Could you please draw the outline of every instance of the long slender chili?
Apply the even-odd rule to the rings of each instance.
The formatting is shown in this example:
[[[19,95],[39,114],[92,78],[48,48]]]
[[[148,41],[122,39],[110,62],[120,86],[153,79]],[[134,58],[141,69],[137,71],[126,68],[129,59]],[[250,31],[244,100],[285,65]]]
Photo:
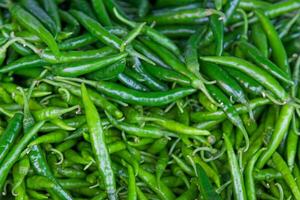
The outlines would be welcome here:
[[[54,183],[55,183],[55,187],[49,191],[64,200],[72,200],[72,198],[58,183],[56,179],[51,171],[49,166],[47,162],[43,151],[39,145],[36,145],[32,146],[28,156],[35,172],[39,175],[47,177]],[[24,92],[21,93],[23,93],[24,103],[24,110],[23,129],[24,133],[28,132],[34,125],[35,121],[31,113],[30,113],[28,101],[27,97],[26,97]],[[36,139],[36,136],[33,136],[32,139]],[[30,97],[30,93],[28,96]]]
[[[282,140],[288,129],[293,115],[294,109],[295,109],[293,105],[287,104],[281,108],[280,113],[278,117],[277,123],[275,125],[274,131],[271,137],[270,141],[267,146],[267,150],[260,157],[256,165],[258,169],[261,169],[271,157],[279,146]]]
[[[300,199],[300,192],[298,187],[287,165],[283,159],[280,155],[279,153],[275,152],[272,157],[272,160],[276,168],[282,175],[289,188],[290,188],[294,196],[297,200]]]
[[[201,59],[205,61],[211,62],[225,66],[237,69],[243,72],[252,77],[260,83],[266,88],[272,92],[279,98],[283,101],[286,102],[289,98],[288,94],[287,93],[277,80],[275,79],[269,74],[265,71],[261,69],[249,62],[243,59],[238,58],[229,56],[224,56],[218,57],[214,56],[211,56],[207,57],[202,57]]]
[[[236,198],[240,200],[247,199],[246,192],[244,184],[243,176],[241,174],[237,158],[234,152],[229,136],[226,135],[228,134],[225,134],[223,135],[227,151],[227,154],[230,167],[231,175],[233,183],[234,193]]]
[[[248,199],[256,200],[256,196],[255,187],[254,177],[253,170],[255,166],[255,164],[260,155],[262,154],[265,149],[260,149],[262,150],[257,151],[248,163],[246,168],[245,171],[245,186]]]
[[[95,106],[89,97],[86,87],[82,84],[81,88],[82,98],[83,103],[86,114],[87,122],[91,140],[93,152],[95,156],[97,167],[104,181],[109,200],[117,200],[116,189],[116,184],[114,176],[112,169],[110,157],[105,142],[105,138],[102,127],[99,114]]]
[[[54,54],[55,56],[59,57],[60,53],[58,46],[54,38],[48,30],[33,16],[25,10],[19,5],[15,4],[11,5],[9,5],[9,9],[12,15],[17,19],[20,24],[30,31],[34,33],[40,37],[48,46]]]
[[[5,157],[12,147],[14,143],[15,140],[20,132],[22,128],[23,113],[16,113],[10,120],[8,125],[5,131],[1,134],[0,141],[0,163],[2,163]]]
[[[289,63],[288,62],[288,58],[285,49],[281,40],[275,28],[272,24],[270,20],[264,15],[264,13],[258,10],[257,9],[256,14],[268,38],[268,40],[272,49],[273,58],[276,64],[284,70],[285,72],[290,73]]]

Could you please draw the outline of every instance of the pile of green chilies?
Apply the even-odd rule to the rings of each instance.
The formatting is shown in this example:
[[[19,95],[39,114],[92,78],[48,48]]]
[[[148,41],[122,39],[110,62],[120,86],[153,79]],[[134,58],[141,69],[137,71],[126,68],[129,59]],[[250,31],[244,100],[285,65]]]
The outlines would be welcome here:
[[[250,200],[260,199],[271,200],[300,200],[300,145],[298,141],[300,133],[300,0],[70,0],[0,0],[0,199],[33,200],[118,200],[219,200],[223,199]]]

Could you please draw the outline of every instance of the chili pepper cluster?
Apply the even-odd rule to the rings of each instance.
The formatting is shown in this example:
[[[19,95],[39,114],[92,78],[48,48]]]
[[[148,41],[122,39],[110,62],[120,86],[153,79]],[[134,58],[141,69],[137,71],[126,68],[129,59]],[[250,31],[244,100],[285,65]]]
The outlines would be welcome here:
[[[224,199],[251,200],[300,199],[300,150],[299,137],[300,95],[299,91],[300,63],[300,0],[294,0],[58,0],[0,0],[0,199],[33,200],[87,200],[116,199],[141,200],[191,200],[195,199],[214,200]]]

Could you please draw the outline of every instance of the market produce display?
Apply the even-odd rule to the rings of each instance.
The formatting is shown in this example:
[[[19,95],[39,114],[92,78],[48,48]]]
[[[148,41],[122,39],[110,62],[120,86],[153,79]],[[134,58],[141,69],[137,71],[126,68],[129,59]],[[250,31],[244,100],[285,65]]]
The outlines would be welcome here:
[[[298,141],[300,133],[300,0],[76,0],[0,0],[0,200],[35,200],[115,200],[119,199],[138,200],[230,200],[281,199],[300,200],[300,145]]]

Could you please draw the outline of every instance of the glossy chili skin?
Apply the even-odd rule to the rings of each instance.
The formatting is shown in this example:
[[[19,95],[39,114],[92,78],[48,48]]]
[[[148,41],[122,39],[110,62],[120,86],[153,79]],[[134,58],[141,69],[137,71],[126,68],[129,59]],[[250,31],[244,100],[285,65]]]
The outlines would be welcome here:
[[[178,24],[197,24],[201,23],[206,20],[207,20],[206,17],[212,14],[211,11],[203,8],[193,8],[189,9],[185,9],[177,11],[171,11],[158,13],[154,13],[154,14],[145,18],[145,21],[150,22],[150,23],[154,21],[158,23],[157,24],[161,25]]]
[[[263,12],[259,11],[256,11],[256,15],[257,15],[260,22],[268,38],[268,40],[272,49],[272,52],[275,63],[286,72],[290,74],[290,70],[287,55],[284,47],[281,40],[280,39],[277,32],[269,19],[265,16]]]
[[[252,45],[249,43],[245,41],[241,41],[240,43],[239,41],[239,47],[246,55],[247,56],[258,65],[259,65],[262,67],[271,74],[273,75],[280,80],[286,82],[284,83],[292,84],[292,81],[289,74],[284,71],[280,68],[278,67],[268,59],[261,54],[258,49],[257,49]]]
[[[205,27],[200,29],[188,39],[184,54],[184,57],[187,68],[188,69],[195,75],[198,77],[202,77],[201,76],[199,72],[200,68],[200,64],[198,60],[198,48],[199,44],[205,33],[207,31]]]
[[[14,5],[10,5],[9,9],[13,17],[16,18],[19,23],[31,32],[32,32],[39,36],[48,46],[54,54],[54,55],[58,57],[60,53],[58,46],[55,40],[49,31],[33,16],[25,10],[20,6],[16,4]]]
[[[257,151],[251,159],[247,165],[246,169],[245,170],[245,186],[248,199],[256,199],[255,186],[253,170],[254,170],[255,164],[261,154],[263,153],[264,149],[260,149],[262,150]]]
[[[91,60],[114,54],[116,51],[112,48],[108,47],[104,47],[96,50],[78,51],[71,51],[61,52],[61,56],[58,58],[57,58],[50,52],[44,52],[40,55],[41,59],[42,59],[47,62],[52,64],[61,63],[67,63],[80,61],[87,60]]]
[[[230,168],[233,184],[235,197],[239,199],[247,199],[246,194],[246,192],[242,175],[241,175],[238,164],[237,158],[234,151],[231,143],[229,137],[225,134],[223,135],[226,147]]]
[[[88,79],[97,80],[109,80],[117,78],[120,73],[124,72],[126,65],[126,59],[120,59],[122,60],[118,61],[111,65],[101,69],[98,69],[97,71],[90,73],[86,74],[86,76]]]
[[[287,164],[290,169],[294,169],[293,168],[295,164],[295,160],[297,152],[298,140],[298,136],[294,129],[294,128],[291,128],[288,133],[287,139],[286,154],[286,160]],[[297,121],[295,123],[295,121],[291,123],[294,123],[295,128],[297,128],[299,127],[299,125]],[[294,118],[293,120],[295,120]]]
[[[128,33],[123,39],[122,43],[120,47],[120,51],[123,52],[127,46],[129,46],[138,36],[142,34],[143,27],[144,27],[146,23],[144,22],[145,23],[141,23],[136,26],[131,30]]]
[[[31,145],[31,150],[28,155],[29,157],[30,162],[33,167],[34,171],[39,175],[47,177],[50,180],[54,183],[54,187],[49,191],[53,193],[63,199],[68,200],[73,198],[65,191],[63,189],[57,182],[52,172],[51,171],[49,166],[45,157],[44,151],[42,149],[39,145],[33,145],[32,147]],[[24,133],[29,132],[34,125],[35,125],[35,121],[29,109],[28,101],[27,97],[23,91],[24,105],[24,110],[23,129]],[[33,139],[37,138],[35,134],[32,138]],[[39,130],[41,130],[41,126]]]
[[[230,21],[233,16],[234,13],[236,9],[237,9],[240,2],[240,0],[232,0],[234,1],[227,2],[227,4],[225,6],[225,14],[226,18],[225,19],[227,24]]]
[[[245,60],[234,57],[225,56],[219,57],[215,57],[211,56],[213,57],[203,57],[200,59],[207,61],[207,62],[211,62],[236,69],[237,69],[245,73],[256,80],[260,83],[267,89],[274,93],[277,97],[284,101],[287,101],[289,97],[287,93],[277,80],[276,80],[269,74],[256,66]]]
[[[117,199],[116,192],[116,184],[113,172],[111,166],[111,162],[107,147],[106,148],[105,139],[101,123],[100,118],[95,106],[90,99],[86,88],[83,84],[81,87],[82,98],[86,114],[87,122],[91,140],[92,144],[93,151],[96,158],[97,166],[102,178],[103,178],[108,196],[108,198],[112,200]]]
[[[7,156],[4,160],[2,166],[1,164],[0,170],[2,175],[0,181],[0,187],[2,191],[3,187],[3,186],[7,176],[14,163],[16,162],[21,153],[29,142],[33,135],[35,135],[38,131],[40,127],[45,123],[42,121],[43,122],[39,122],[31,129],[25,135],[17,144],[17,145],[13,147]]]
[[[203,63],[204,66],[203,66],[202,70],[206,76],[207,75],[212,80],[216,80],[219,86],[228,96],[232,96],[234,100],[240,103],[247,104],[247,99],[246,95],[243,90],[237,82],[224,70],[219,66],[211,63]]]
[[[221,19],[219,15],[214,15],[210,16],[210,27],[213,33],[214,38],[215,42],[215,55],[220,56],[222,55],[224,46],[224,24],[223,19]]]
[[[15,44],[12,44],[12,47],[17,53],[22,55],[25,56],[33,54],[32,50],[27,47],[25,47],[22,45],[17,43],[13,43]]]
[[[166,91],[169,89],[167,85],[151,75],[145,68],[143,63],[139,60],[136,58],[134,58],[134,64],[133,68],[136,72],[140,74],[144,81],[144,84],[152,90],[155,91]]]
[[[118,76],[118,80],[122,83],[129,88],[139,91],[150,91],[150,89],[146,86],[141,83],[135,79],[133,78],[135,77],[131,77],[126,73],[120,73]]]
[[[29,68],[32,68],[41,67],[48,64],[63,63],[68,63],[87,60],[91,60],[103,57],[115,53],[115,50],[109,47],[105,47],[98,50],[82,51],[75,51],[61,52],[61,57],[57,58],[50,52],[43,52],[40,56],[32,55],[26,56],[12,62],[2,68],[1,68],[0,72],[2,73],[6,73],[11,71]]]
[[[211,134],[207,131],[205,130],[196,129],[192,127],[190,127],[184,124],[182,124],[172,120],[163,119],[162,117],[156,116],[146,116],[148,117],[142,117],[142,119],[144,118],[144,120],[149,121],[151,121],[167,129],[168,130],[176,132],[183,134],[190,135],[207,135]]]
[[[30,167],[30,163],[28,157],[24,157],[14,165],[13,170],[13,178],[14,190],[17,195],[16,200],[21,200],[21,199],[26,200],[30,199],[29,198],[27,194],[26,195],[25,183],[23,182],[25,178],[29,171]]]
[[[261,84],[251,77],[250,77],[244,73],[236,69],[230,68],[226,68],[225,70],[234,78],[238,81],[241,86],[248,92],[255,95],[262,95],[264,91],[264,89],[261,85]]]
[[[123,115],[123,113],[113,104],[103,97],[103,96],[92,90],[88,89],[89,95],[92,100],[95,104],[95,105],[100,107],[104,109],[117,118],[121,118]],[[70,84],[62,82],[58,82],[47,80],[46,82],[50,83],[52,85],[59,87],[63,87],[67,89],[74,95],[78,97],[81,97],[81,91],[79,87],[79,85]]]
[[[191,73],[181,61],[173,54],[168,50],[164,48],[160,45],[146,38],[143,38],[142,41],[143,43],[158,55],[160,56],[162,60],[170,66],[176,71],[191,78],[195,78],[195,75],[191,74]]]
[[[274,163],[277,170],[282,174],[285,181],[290,188],[295,198],[298,199],[300,198],[300,192],[298,187],[287,165],[281,156],[276,151],[272,156],[272,160]]]
[[[103,25],[107,26],[111,26],[112,24],[111,20],[109,16],[105,7],[104,1],[102,0],[92,0],[92,5],[94,9],[98,19]]]
[[[181,85],[186,86],[190,85],[190,79],[187,77],[173,70],[168,69],[161,67],[157,65],[152,65],[148,63],[144,63],[144,66],[147,71],[155,77],[164,81],[171,82],[175,82]]]
[[[64,131],[56,131],[49,133],[42,136],[37,137],[37,138],[30,142],[31,143],[27,146],[39,145],[37,144],[48,143],[58,143],[63,141],[68,135],[68,133]]]
[[[2,67],[0,70],[1,73],[8,73],[8,72],[22,69],[31,68],[40,67],[48,63],[39,58],[39,56],[35,55],[31,55],[29,56],[23,57],[12,62]]]
[[[152,50],[142,43],[136,40],[137,41],[133,41],[133,44],[132,44],[135,49],[140,52],[144,54],[144,55],[155,63],[161,66],[166,68],[170,68],[170,66],[166,63],[164,62],[162,58],[161,58],[157,55]]]
[[[170,38],[186,38],[190,36],[196,32],[195,28],[194,26],[184,25],[179,26],[175,25],[170,25],[166,26],[159,26],[155,28],[161,33],[165,35]]]
[[[63,64],[55,66],[52,66],[52,72],[56,75],[70,77],[77,77],[81,75],[87,74],[107,66],[116,62],[126,57],[128,53],[120,53],[122,54],[118,54],[97,59],[89,62],[85,61],[83,61],[71,64]]]
[[[61,31],[61,20],[59,15],[57,3],[53,1],[49,0],[42,0],[42,4],[45,10],[55,23],[57,31]]]
[[[285,134],[289,127],[289,125],[291,121],[294,109],[295,109],[294,106],[287,104],[281,108],[280,113],[278,119],[278,124],[277,122],[274,128],[274,131],[270,140],[269,144],[267,146],[267,150],[263,153],[265,154],[261,155],[257,163],[257,168],[261,169],[271,157],[274,153],[280,144]]]
[[[107,199],[177,199],[181,200],[200,199],[243,199],[247,198],[276,199],[297,198],[299,194],[300,176],[297,153],[300,149],[297,143],[299,106],[298,93],[298,75],[300,59],[297,54],[297,36],[300,20],[292,21],[297,17],[293,11],[300,8],[299,0],[289,0],[277,2],[273,0],[214,0],[198,2],[194,0],[153,1],[147,0],[138,1],[100,0],[54,0],[23,0],[37,2],[56,25],[57,34],[52,33],[47,25],[43,25],[58,43],[60,56],[56,56],[41,38],[14,19],[5,6],[0,3],[0,35],[0,45],[15,37],[24,39],[31,48],[21,42],[11,46],[0,55],[4,63],[0,70],[0,137],[12,116],[23,110],[24,134],[19,135],[14,143],[14,152],[9,152],[10,158],[5,157],[4,178],[8,172],[3,189],[8,189],[19,200],[50,198],[54,200]],[[283,70],[273,57],[273,48],[255,11],[261,8],[288,51],[288,61],[294,76]],[[153,16],[171,16],[165,24],[145,23],[146,18]],[[23,139],[34,125],[44,120],[48,120],[33,137]],[[103,65],[95,62],[125,53],[129,55]],[[81,90],[80,83],[89,86]],[[206,16],[196,19],[196,14]],[[202,10],[208,13],[193,12]]]
[[[209,112],[197,112],[191,113],[191,120],[195,122],[205,121],[214,120],[222,120],[226,118],[226,114],[224,111],[218,110],[219,111]],[[270,104],[270,100],[263,98],[258,98],[250,101],[249,105],[251,109],[253,109],[257,107],[262,106],[269,104]],[[239,114],[243,114],[248,112],[247,107],[244,105],[236,105],[235,108]]]
[[[82,12],[74,10],[70,10],[71,14],[74,15],[79,22],[93,35],[106,45],[111,46],[117,49],[120,49],[120,46],[122,42],[122,40],[117,37],[116,36],[109,33],[103,26],[93,19],[89,17],[85,14]]]
[[[82,33],[84,34],[74,37],[70,38],[66,40],[65,40],[58,44],[59,49],[64,50],[72,50],[78,48],[83,47],[90,44],[95,43],[97,40],[97,38],[96,38],[89,33]]]
[[[115,119],[109,115],[107,113],[107,116],[109,120],[112,124],[114,126],[121,130],[126,132],[126,133],[142,137],[154,138],[158,138],[166,136],[175,136],[174,133],[164,130],[160,130],[160,129],[154,126],[145,126],[142,128],[138,126],[134,125],[124,122],[120,122]]]
[[[242,0],[244,1],[240,1],[239,6],[241,8],[245,10],[253,10],[258,8],[262,8],[264,9],[272,5],[268,2],[260,1],[261,0],[256,1],[248,0]]]
[[[59,118],[61,116],[66,113],[76,110],[78,107],[79,106],[74,106],[72,107],[67,108],[53,107],[48,107],[37,110],[32,113],[34,117],[37,121],[50,120]]]
[[[129,177],[128,180],[128,200],[136,200],[137,198],[136,184],[134,171],[132,167],[129,164],[127,167]]]
[[[211,94],[217,101],[221,106],[221,108],[233,124],[237,126],[238,128],[243,129],[244,129],[244,126],[242,121],[237,111],[230,101],[220,89],[215,86],[211,85],[209,85],[207,86],[208,90]]]
[[[40,21],[53,35],[56,35],[58,31],[55,23],[52,19],[39,5],[37,1],[33,0],[22,0],[21,3],[22,6],[26,9]]]
[[[22,128],[23,113],[16,113],[11,119],[5,131],[1,134],[0,141],[1,150],[0,157],[0,163],[3,163],[5,157],[12,147]]]
[[[268,40],[266,35],[264,31],[259,23],[256,23],[252,25],[252,29],[251,38],[256,47],[259,49],[261,53],[264,57],[268,57],[269,53],[268,46]]]
[[[127,88],[115,83],[105,82],[94,82],[90,84],[95,87],[97,90],[102,92],[107,95],[121,100],[125,102],[131,103],[148,106],[158,106],[167,104],[174,101],[175,100],[191,94],[195,92],[195,89],[191,88],[177,88],[163,92],[143,92],[137,91]]]
[[[174,42],[164,35],[159,32],[155,29],[150,26],[148,26],[144,24],[142,28],[141,27],[141,31],[151,39],[156,42],[161,44],[161,45],[175,54],[175,55],[180,56],[180,51],[179,49]],[[129,26],[133,28],[136,28],[142,25],[143,24],[139,24],[133,21],[131,21],[125,18],[116,11],[115,13],[117,18],[124,23]]]
[[[265,9],[264,10],[265,15],[269,17],[270,18],[274,18],[290,12],[291,12],[300,8],[300,5],[298,1],[296,0],[289,0],[287,1],[279,2],[271,5]],[[235,22],[240,20],[240,15],[233,15],[232,20],[231,18],[231,23]],[[257,18],[254,18],[250,20],[254,22],[257,21]]]

